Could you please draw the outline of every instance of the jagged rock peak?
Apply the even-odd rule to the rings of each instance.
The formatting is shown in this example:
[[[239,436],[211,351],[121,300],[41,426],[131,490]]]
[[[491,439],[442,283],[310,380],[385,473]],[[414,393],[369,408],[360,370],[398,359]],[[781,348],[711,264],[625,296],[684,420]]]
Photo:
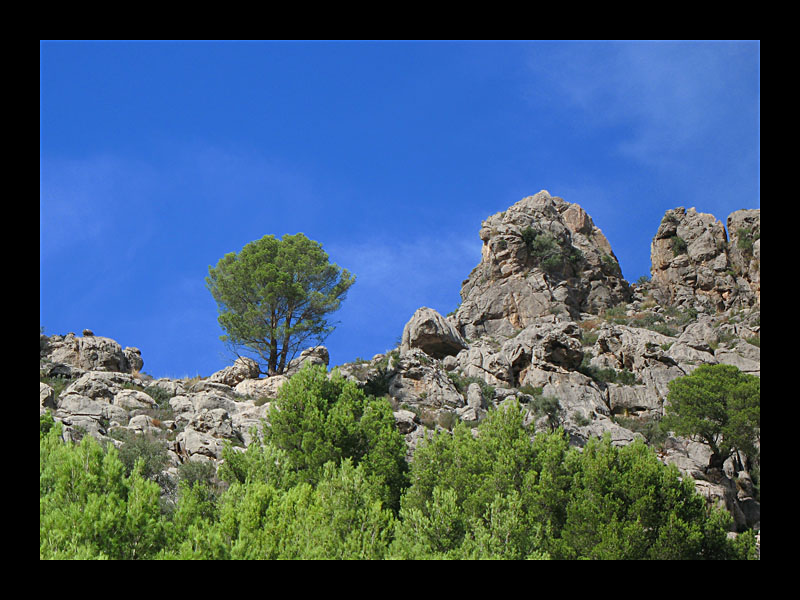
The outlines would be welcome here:
[[[630,286],[623,278],[619,264],[608,241],[583,208],[542,190],[535,195],[524,198],[504,211],[491,216],[482,223],[479,236],[483,243],[481,262],[464,282],[461,291],[462,303],[456,315],[457,326],[462,335],[470,339],[486,334],[510,335],[531,323],[536,318],[544,315],[564,313],[576,318],[581,313],[596,313],[630,299]]]
[[[666,211],[651,244],[651,270],[655,296],[660,304],[688,307],[704,310],[721,311],[736,307],[750,307],[760,303],[760,209],[735,211],[727,219],[730,242],[722,221],[709,214],[697,212],[695,208],[678,207]]]

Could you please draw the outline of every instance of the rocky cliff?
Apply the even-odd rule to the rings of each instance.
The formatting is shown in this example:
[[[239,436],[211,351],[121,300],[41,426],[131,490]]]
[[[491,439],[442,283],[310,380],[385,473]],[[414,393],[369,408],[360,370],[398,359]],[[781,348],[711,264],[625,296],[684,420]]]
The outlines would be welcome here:
[[[668,382],[703,364],[729,363],[748,373],[760,376],[760,210],[740,210],[727,217],[727,230],[715,217],[680,208],[667,211],[651,244],[652,280],[636,286],[625,281],[607,238],[582,208],[542,191],[485,220],[477,234],[482,244],[482,259],[462,284],[460,308],[447,318],[427,307],[419,308],[405,326],[400,347],[371,360],[337,366],[342,374],[359,382],[369,394],[385,395],[393,405],[397,426],[407,440],[409,460],[418,442],[433,430],[450,430],[458,420],[476,424],[493,408],[513,397],[526,406],[532,431],[562,426],[574,445],[583,446],[589,438],[606,434],[620,446],[642,436],[657,449],[662,460],[694,478],[698,490],[711,501],[727,506],[739,528],[758,526],[761,512],[747,473],[708,468],[709,449],[691,440],[659,435],[654,426],[664,413]],[[165,474],[174,476],[182,461],[220,461],[223,439],[242,449],[252,442],[253,428],[269,418],[269,408],[280,387],[306,363],[329,364],[325,347],[308,348],[282,375],[259,379],[256,366],[244,358],[205,379],[154,379],[142,373],[142,353],[86,331],[83,336],[40,336],[40,414],[47,410],[64,423],[64,436],[75,440],[86,433],[119,445],[122,431],[161,437],[168,443],[171,463]]]

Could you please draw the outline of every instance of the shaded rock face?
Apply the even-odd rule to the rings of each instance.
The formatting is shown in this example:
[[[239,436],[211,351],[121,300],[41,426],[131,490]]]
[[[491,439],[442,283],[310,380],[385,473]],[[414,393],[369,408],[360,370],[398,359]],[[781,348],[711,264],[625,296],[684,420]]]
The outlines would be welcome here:
[[[528,326],[537,317],[553,313],[559,313],[576,317],[581,313],[596,313],[630,299],[630,287],[622,277],[618,262],[605,236],[581,207],[542,191],[535,195],[522,199],[507,210],[490,217],[483,222],[479,234],[483,244],[481,261],[463,284],[461,292],[462,302],[455,319],[458,330],[466,339],[474,339],[487,334],[509,335]]]
[[[711,214],[698,213],[694,208],[686,209],[680,207],[666,212],[651,244],[652,282],[656,287],[655,293],[660,304],[716,311],[722,311],[735,307],[749,307],[760,303],[760,210],[745,210],[733,212],[728,218],[728,232],[735,232],[729,243],[724,224]]]

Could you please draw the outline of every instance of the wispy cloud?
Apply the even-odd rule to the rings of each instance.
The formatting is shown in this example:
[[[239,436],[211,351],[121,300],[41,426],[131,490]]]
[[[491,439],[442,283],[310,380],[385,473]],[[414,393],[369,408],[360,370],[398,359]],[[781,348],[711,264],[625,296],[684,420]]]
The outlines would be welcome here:
[[[116,234],[120,228],[128,228],[132,222],[144,225],[139,207],[152,191],[156,179],[154,169],[145,163],[120,159],[109,156],[98,156],[82,159],[47,159],[42,161],[40,176],[40,252],[43,260],[55,257],[78,246],[90,246],[103,247],[103,239],[116,246],[120,240]],[[147,226],[139,230],[140,235],[130,240],[140,244],[146,235]],[[122,252],[129,256],[133,250],[129,247]]]
[[[360,288],[358,295],[377,306],[396,305],[418,308],[426,304],[440,310],[452,310],[455,306],[441,306],[441,303],[457,299],[461,283],[480,260],[481,243],[476,234],[470,239],[458,238],[450,233],[434,238],[421,237],[399,241],[364,241],[327,244],[325,248],[333,260],[357,275],[357,283],[353,290]]]
[[[586,127],[614,138],[615,150],[622,156],[653,166],[674,166],[686,151],[701,146],[713,151],[730,151],[725,145],[731,118],[740,118],[743,110],[756,122],[758,118],[758,104],[752,101],[753,89],[758,80],[758,53],[746,43],[640,42],[580,43],[539,46],[528,63],[536,83],[530,90],[532,101],[554,107],[563,107],[570,111],[576,127]]]

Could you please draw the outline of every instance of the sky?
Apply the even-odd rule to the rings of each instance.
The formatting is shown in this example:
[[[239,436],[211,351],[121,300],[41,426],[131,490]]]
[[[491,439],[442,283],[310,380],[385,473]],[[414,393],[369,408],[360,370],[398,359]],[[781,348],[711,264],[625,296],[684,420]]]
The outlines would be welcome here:
[[[650,244],[666,209],[691,206],[724,222],[734,210],[760,208],[760,41],[557,42],[553,41],[41,41],[40,46],[40,326],[48,336],[86,330],[141,350],[145,373],[157,377],[207,376],[231,364],[234,358],[220,340],[219,311],[204,281],[210,265],[265,235],[303,234],[320,243],[332,261],[358,278],[333,318],[338,327],[325,341],[332,366],[386,352],[398,345],[404,326],[419,307],[428,306],[445,315],[459,305],[461,284],[481,259],[480,222],[541,189],[583,207],[607,237],[629,283],[650,272]]]

